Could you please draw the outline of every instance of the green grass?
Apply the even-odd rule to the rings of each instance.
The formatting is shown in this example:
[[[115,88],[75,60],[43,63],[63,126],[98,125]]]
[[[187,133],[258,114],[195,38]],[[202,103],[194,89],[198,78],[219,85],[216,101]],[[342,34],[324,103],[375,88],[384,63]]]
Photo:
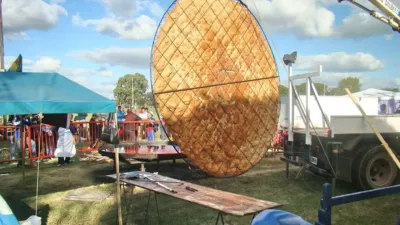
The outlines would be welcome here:
[[[239,177],[222,179],[206,178],[202,173],[190,171],[184,163],[180,162],[173,166],[170,162],[164,162],[158,167],[154,164],[146,165],[147,171],[158,171],[162,174],[182,179],[198,184],[222,190],[280,203],[285,205],[280,209],[286,210],[299,215],[311,223],[315,222],[321,196],[322,185],[326,180],[304,171],[296,180],[297,171],[295,168],[291,168],[289,180],[285,178],[284,164],[276,158],[266,158],[248,173]],[[87,202],[67,201],[63,198],[72,190],[109,190],[115,192],[114,182],[104,178],[104,175],[113,173],[112,165],[108,163],[88,162],[76,162],[71,165],[63,167],[55,167],[54,160],[41,164],[40,189],[39,197],[40,215],[47,224],[116,224],[117,207],[113,196],[102,202]],[[354,203],[334,208],[333,213],[333,223],[342,225],[359,224],[395,224],[399,216],[400,203],[398,194],[386,197]],[[22,183],[21,170],[8,165],[0,169],[0,173],[8,171],[10,176],[1,176],[0,194],[5,197],[19,219],[23,220],[34,214],[35,200],[36,169],[26,169],[25,182]],[[166,196],[157,196],[162,224],[168,225],[191,224],[214,224],[217,215],[215,211]],[[129,196],[126,203],[122,204],[123,212],[129,207],[129,216],[124,212],[124,220],[129,224],[146,224],[145,215],[148,192],[139,189],[133,196]],[[225,223],[231,225],[250,224],[251,217],[241,217],[225,216]],[[337,194],[353,192],[357,190],[347,183],[338,182]],[[150,219],[149,224],[157,224],[157,215],[154,200],[150,206]],[[122,171],[128,171],[138,168],[122,165]]]

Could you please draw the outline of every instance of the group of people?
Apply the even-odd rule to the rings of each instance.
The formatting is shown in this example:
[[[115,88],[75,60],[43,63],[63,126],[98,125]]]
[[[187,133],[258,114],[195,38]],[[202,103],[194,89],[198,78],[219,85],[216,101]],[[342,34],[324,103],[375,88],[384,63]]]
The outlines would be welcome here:
[[[76,153],[75,144],[72,140],[72,143],[65,139],[65,133],[70,133],[73,137],[76,133],[76,128],[72,123],[72,115],[65,115],[65,117],[56,116],[62,119],[61,124],[63,125],[53,125],[33,126],[36,125],[40,125],[42,120],[45,118],[53,121],[58,119],[51,118],[52,115],[41,116],[37,114],[35,115],[10,115],[6,124],[10,126],[15,126],[15,128],[7,130],[7,138],[10,144],[10,156],[12,160],[16,160],[16,154],[24,151],[30,144],[32,156],[34,157],[38,156],[40,151],[46,155],[55,155],[58,159],[58,166],[70,162],[70,158]],[[70,149],[65,153],[64,148],[66,143],[70,145]],[[26,137],[25,144],[21,143],[21,136]],[[27,135],[28,128],[30,131],[30,135]],[[19,161],[17,165],[21,165],[21,161]],[[70,122],[67,124],[68,118]],[[36,148],[40,146],[40,150]],[[22,158],[21,154],[18,158]],[[20,128],[22,124],[23,129]]]
[[[154,141],[157,133],[160,127],[162,128],[160,137],[162,141],[167,139],[166,133],[163,129],[164,126],[160,126],[159,122],[155,121],[154,114],[150,111],[149,111],[147,107],[143,107],[138,111],[127,109],[126,112],[123,110],[122,106],[118,106],[117,115],[119,135],[124,137],[124,139],[132,140],[136,142],[139,135],[143,139],[147,139],[147,141]],[[129,123],[130,122],[137,122],[135,123]],[[127,121],[128,123],[123,123]],[[159,119],[162,121],[162,118]]]
[[[97,114],[93,114],[87,128],[86,120],[87,114],[79,114],[75,117],[71,114],[67,114],[63,117],[49,114],[42,117],[38,115],[16,115],[8,117],[8,125],[16,127],[2,136],[7,134],[7,138],[10,143],[10,151],[11,159],[16,159],[16,152],[21,152],[22,149],[26,149],[30,141],[30,146],[32,150],[32,156],[38,156],[40,151],[46,155],[53,155],[58,158],[58,165],[68,164],[76,152],[75,146],[76,142],[85,141],[89,138],[91,148],[95,148],[100,140],[103,128],[103,118]],[[167,136],[163,122],[161,117],[159,122],[155,120],[154,114],[145,107],[143,107],[138,111],[130,109],[125,110],[120,106],[118,106],[117,115],[118,129],[118,133],[121,139],[136,142],[140,136],[142,140],[153,141],[156,139],[156,134],[161,128],[160,140],[166,140]],[[29,127],[31,136],[25,135],[26,139],[25,146],[21,146],[21,126],[21,122],[26,129],[22,129],[24,133]],[[61,125],[47,125],[35,127],[31,125],[38,125],[42,123],[45,124],[63,124]],[[47,117],[52,123],[47,123],[43,119]],[[39,141],[41,144],[39,149],[37,149]]]

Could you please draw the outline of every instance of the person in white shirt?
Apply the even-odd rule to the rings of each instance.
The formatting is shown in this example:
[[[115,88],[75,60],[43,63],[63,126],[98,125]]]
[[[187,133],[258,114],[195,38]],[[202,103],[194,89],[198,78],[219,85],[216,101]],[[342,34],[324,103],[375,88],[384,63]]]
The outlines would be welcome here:
[[[142,119],[140,120],[148,120],[148,114],[145,107],[142,107],[139,113],[138,112],[138,116]],[[142,136],[142,139],[145,139],[146,134],[145,131],[145,126],[143,122],[140,126],[140,131],[141,135],[139,133],[138,135]]]

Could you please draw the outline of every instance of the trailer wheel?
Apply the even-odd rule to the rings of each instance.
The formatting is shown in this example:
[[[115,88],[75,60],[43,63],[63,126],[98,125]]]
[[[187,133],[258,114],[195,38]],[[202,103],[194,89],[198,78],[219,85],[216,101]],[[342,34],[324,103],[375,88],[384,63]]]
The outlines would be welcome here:
[[[398,170],[395,164],[389,155],[386,151],[383,146],[377,146],[367,151],[362,157],[359,164],[358,171],[358,181],[360,185],[364,190],[385,187],[393,185],[397,177]]]

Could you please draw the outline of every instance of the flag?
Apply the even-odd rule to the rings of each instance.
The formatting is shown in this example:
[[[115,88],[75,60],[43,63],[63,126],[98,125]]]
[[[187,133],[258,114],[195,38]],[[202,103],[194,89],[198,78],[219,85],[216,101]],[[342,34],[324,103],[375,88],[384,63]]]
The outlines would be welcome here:
[[[22,72],[22,58],[21,53],[17,58],[12,64],[8,70],[7,72]]]

